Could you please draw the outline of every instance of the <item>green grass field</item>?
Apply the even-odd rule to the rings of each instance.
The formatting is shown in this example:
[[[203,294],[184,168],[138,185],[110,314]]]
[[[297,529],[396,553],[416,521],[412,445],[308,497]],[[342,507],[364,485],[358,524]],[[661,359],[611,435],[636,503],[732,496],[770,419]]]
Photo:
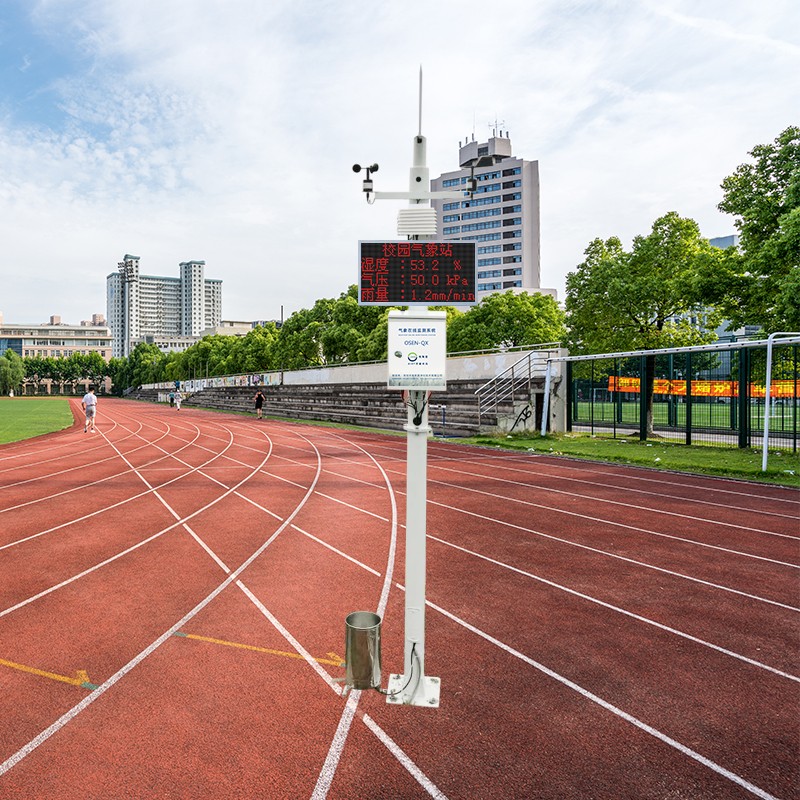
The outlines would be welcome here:
[[[692,404],[692,427],[697,428],[707,427],[723,431],[736,429],[732,423],[736,418],[737,408],[732,409],[730,403],[703,403],[697,402]],[[594,405],[594,423],[612,423],[617,416],[617,423],[626,426],[639,424],[639,403],[625,402],[619,405],[606,401],[596,401]],[[800,417],[795,418],[792,406],[788,402],[774,401],[771,406],[770,421],[770,429],[774,432],[792,432],[796,428],[800,431]],[[671,413],[667,402],[657,402],[653,404],[654,425],[676,425],[681,428],[685,427],[687,405],[683,402],[675,403]],[[753,404],[750,408],[751,430],[763,430],[763,405]],[[588,401],[584,400],[577,403],[577,420],[586,425],[592,418],[592,404]]]
[[[13,442],[68,428],[75,422],[67,398],[33,397],[2,397],[0,401],[0,443]]]

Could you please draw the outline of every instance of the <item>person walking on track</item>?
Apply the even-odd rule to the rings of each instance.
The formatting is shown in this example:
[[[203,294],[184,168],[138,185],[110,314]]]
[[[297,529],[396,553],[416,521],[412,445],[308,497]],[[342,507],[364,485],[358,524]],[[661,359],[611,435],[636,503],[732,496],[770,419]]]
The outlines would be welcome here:
[[[255,409],[258,419],[262,419],[262,413],[263,405],[265,397],[261,388],[259,388],[254,398]]]
[[[182,398],[182,394],[180,390],[176,390],[175,393],[174,398],[176,409],[179,411],[181,407]]]
[[[88,391],[82,400],[82,407],[85,413],[85,419],[84,434],[89,430],[96,433],[95,421],[97,402],[97,398],[94,394],[95,390],[94,386],[90,386]]]

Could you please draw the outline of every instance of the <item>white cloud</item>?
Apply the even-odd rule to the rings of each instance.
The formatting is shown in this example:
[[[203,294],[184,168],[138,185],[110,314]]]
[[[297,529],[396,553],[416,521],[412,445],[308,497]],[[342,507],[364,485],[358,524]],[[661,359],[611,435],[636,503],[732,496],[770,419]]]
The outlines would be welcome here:
[[[47,127],[10,110],[0,122],[0,233],[5,247],[0,307],[9,321],[38,321],[55,312],[73,322],[105,309],[105,276],[125,252],[137,253],[150,274],[176,274],[179,261],[205,258],[209,277],[223,278],[223,314],[229,318],[270,318],[340,292],[355,279],[356,241],[395,235],[396,204],[366,206],[351,164],[379,161],[378,189],[404,188],[417,121],[417,69],[424,65],[423,125],[432,175],[456,167],[457,143],[467,135],[486,136],[495,114],[510,130],[515,153],[541,162],[543,284],[560,288],[593,237],[618,235],[627,243],[669,209],[694,217],[708,236],[733,232],[733,221],[716,211],[721,179],[746,159],[747,151],[797,121],[800,13],[789,0],[755,5],[746,0],[697,4],[675,0],[650,4],[498,0],[492,3],[417,0],[272,2],[197,0],[46,0],[35,6],[34,24],[59,52],[69,51],[71,70],[47,80],[56,100]]]

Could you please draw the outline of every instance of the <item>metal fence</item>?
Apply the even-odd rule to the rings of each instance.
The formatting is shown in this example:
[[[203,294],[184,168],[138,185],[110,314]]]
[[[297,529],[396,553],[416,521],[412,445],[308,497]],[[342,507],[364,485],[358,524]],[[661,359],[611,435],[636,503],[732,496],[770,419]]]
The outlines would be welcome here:
[[[769,407],[768,435],[770,448],[797,451],[800,428],[800,336],[773,342],[769,404],[765,403],[766,391],[767,343],[762,341],[711,345],[703,347],[567,358],[567,430],[579,429],[621,437],[647,438],[648,422],[655,435],[687,444],[700,443],[746,447],[758,447],[763,443],[765,406]],[[649,408],[647,401],[650,385],[652,389],[652,402]]]

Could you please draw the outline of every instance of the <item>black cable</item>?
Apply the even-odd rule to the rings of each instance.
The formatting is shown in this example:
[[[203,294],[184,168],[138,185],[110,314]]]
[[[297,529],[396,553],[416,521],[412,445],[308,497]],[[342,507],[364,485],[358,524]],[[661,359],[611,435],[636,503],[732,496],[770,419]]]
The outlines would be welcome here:
[[[404,692],[411,682],[414,672],[414,658],[416,646],[416,641],[412,645],[412,649],[410,658],[411,664],[409,677],[405,685],[400,689],[394,692],[390,692],[379,687],[375,687],[378,692],[389,697],[394,697]]]
[[[422,418],[424,411],[427,406],[427,398],[423,397],[422,403],[422,407],[418,408],[416,403],[409,399],[406,405],[413,409],[415,415],[413,418],[413,426],[419,427],[422,423]]]

